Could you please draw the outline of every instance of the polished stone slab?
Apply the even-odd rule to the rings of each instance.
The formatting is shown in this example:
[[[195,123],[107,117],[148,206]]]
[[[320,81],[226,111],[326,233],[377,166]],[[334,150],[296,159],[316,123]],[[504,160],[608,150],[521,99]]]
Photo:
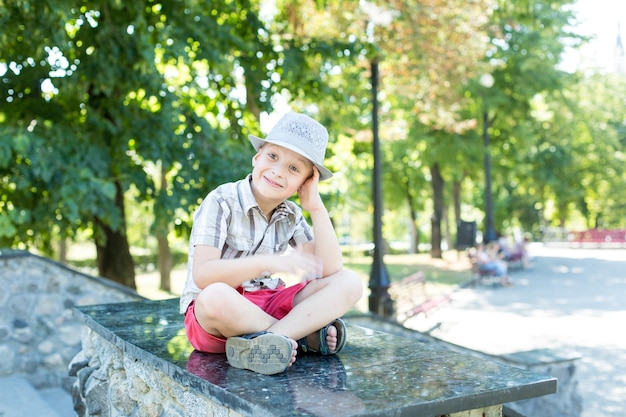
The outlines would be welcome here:
[[[193,350],[187,342],[178,308],[178,299],[134,302],[78,307],[85,324],[130,355],[162,371],[176,381],[220,402],[242,414],[264,414],[278,416],[310,416],[322,414],[340,416],[435,416],[490,406],[555,393],[557,383],[555,378],[445,349],[348,324],[348,341],[343,351],[333,356],[299,356],[296,364],[282,375],[266,376],[228,366],[224,355],[201,353]]]

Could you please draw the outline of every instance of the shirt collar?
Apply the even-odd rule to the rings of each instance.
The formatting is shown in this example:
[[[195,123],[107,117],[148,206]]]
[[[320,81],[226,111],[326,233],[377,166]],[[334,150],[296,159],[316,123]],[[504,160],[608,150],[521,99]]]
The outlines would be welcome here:
[[[248,174],[245,179],[240,182],[238,191],[241,205],[245,213],[249,213],[250,210],[256,207],[260,210],[251,188],[252,174]],[[286,201],[282,201],[276,208],[272,217],[277,217],[281,218],[290,215],[295,215],[295,212]]]

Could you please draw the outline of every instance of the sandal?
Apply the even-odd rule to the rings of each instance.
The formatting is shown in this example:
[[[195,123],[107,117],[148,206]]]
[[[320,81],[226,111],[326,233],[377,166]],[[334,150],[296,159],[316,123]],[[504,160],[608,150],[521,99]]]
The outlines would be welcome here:
[[[345,345],[346,339],[346,326],[342,319],[337,319],[311,335],[317,334],[318,338],[316,343],[312,344],[306,340],[310,335],[301,339],[298,341],[299,349],[304,353],[318,353],[322,355],[332,355],[341,351]],[[326,341],[328,330],[330,326],[334,326],[337,330],[337,348],[331,352]]]
[[[233,367],[250,370],[261,374],[270,375],[281,373],[287,369],[291,360],[293,349],[292,342],[287,337],[267,332],[259,332],[251,334],[235,337],[228,338],[226,342],[226,354],[228,362]]]

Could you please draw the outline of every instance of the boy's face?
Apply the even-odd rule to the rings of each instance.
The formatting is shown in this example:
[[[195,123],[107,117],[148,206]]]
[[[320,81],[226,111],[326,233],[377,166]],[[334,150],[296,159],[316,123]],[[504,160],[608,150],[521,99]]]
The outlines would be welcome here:
[[[262,146],[252,160],[253,169],[252,174],[253,189],[258,193],[257,198],[262,197],[271,200],[284,200],[295,194],[301,186],[313,173],[313,165],[309,160],[295,152],[280,146],[269,143]]]

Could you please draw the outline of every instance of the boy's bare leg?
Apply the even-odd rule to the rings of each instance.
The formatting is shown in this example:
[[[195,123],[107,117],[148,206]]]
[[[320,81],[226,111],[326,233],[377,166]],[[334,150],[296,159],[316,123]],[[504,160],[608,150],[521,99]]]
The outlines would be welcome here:
[[[278,321],[266,313],[260,308],[243,297],[233,288],[226,284],[216,283],[205,288],[199,295],[195,303],[196,318],[205,331],[215,336],[227,338],[266,330]]]
[[[312,281],[295,296],[293,309],[284,318],[270,326],[267,330],[274,333],[281,334],[293,339],[298,340],[320,329],[347,312],[362,296],[363,288],[362,282],[356,273],[348,270],[343,270],[328,277]],[[336,347],[337,339],[337,333],[333,325],[329,330],[327,341],[333,343]]]
[[[200,294],[196,300],[194,309],[197,321],[206,332],[215,336],[225,338],[264,331],[278,321],[243,297],[233,288],[226,284],[216,283],[206,288]],[[297,342],[290,339],[293,348],[289,366],[295,362],[297,353]]]
[[[345,313],[360,299],[363,291],[363,285],[359,277],[352,271],[344,270],[329,277],[312,281],[295,296],[293,310],[279,321],[243,297],[233,288],[226,284],[220,283],[212,284],[201,292],[195,303],[195,314],[199,324],[210,334],[225,338],[263,331],[268,331],[291,338],[294,349],[290,365],[295,361],[297,345],[296,341],[318,330]],[[337,344],[337,329],[332,326],[328,330],[327,343],[332,352]]]

